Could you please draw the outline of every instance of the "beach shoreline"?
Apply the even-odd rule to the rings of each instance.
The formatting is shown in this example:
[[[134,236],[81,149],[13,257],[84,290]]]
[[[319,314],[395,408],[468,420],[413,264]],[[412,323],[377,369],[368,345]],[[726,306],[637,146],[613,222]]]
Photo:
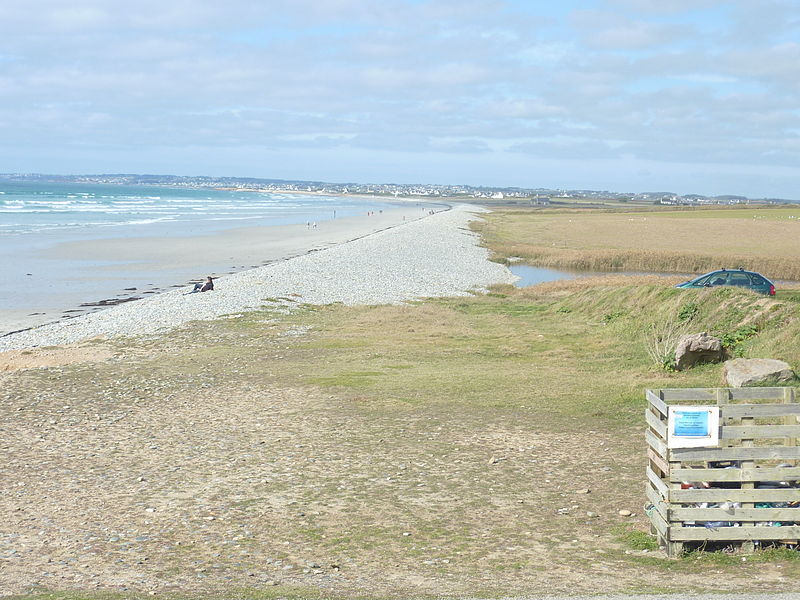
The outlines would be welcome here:
[[[512,283],[516,278],[505,266],[489,261],[489,250],[479,245],[478,236],[467,227],[482,210],[474,206],[456,205],[446,211],[421,213],[417,220],[384,211],[385,223],[375,218],[359,237],[352,227],[343,228],[338,242],[328,236],[328,245],[304,249],[304,253],[282,258],[256,268],[245,269],[220,278],[213,292],[187,295],[188,287],[153,294],[140,300],[44,325],[0,338],[0,351],[73,343],[92,338],[151,334],[164,331],[190,321],[214,319],[224,315],[271,306],[289,306],[299,304],[391,304],[427,297],[467,295],[496,283]]]
[[[25,307],[5,305],[0,311],[0,337],[15,332],[104,310],[111,306],[187,286],[209,275],[217,278],[294,257],[342,243],[425,216],[430,206],[386,204],[387,208],[360,215],[304,224],[237,227],[194,235],[115,238],[61,242],[37,251],[40,262],[52,261],[54,265],[67,261],[91,266],[90,275],[70,280],[58,280],[61,274],[53,270],[37,269],[34,275],[47,281],[47,292],[26,297]],[[16,293],[24,295],[26,290],[17,288]],[[21,285],[28,284],[30,280],[23,280]]]

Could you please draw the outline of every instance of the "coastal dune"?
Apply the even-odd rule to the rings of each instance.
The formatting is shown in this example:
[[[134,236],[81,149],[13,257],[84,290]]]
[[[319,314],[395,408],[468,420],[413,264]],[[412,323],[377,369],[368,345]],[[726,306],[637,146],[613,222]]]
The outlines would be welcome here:
[[[164,331],[190,321],[214,319],[227,314],[260,308],[266,304],[285,303],[325,304],[339,302],[349,305],[399,303],[417,298],[461,295],[498,283],[511,283],[516,279],[505,266],[488,261],[488,251],[479,245],[477,235],[468,229],[468,224],[482,210],[473,206],[457,205],[450,210],[440,212],[353,240],[260,267],[239,272],[219,279],[213,292],[187,295],[189,288],[178,289],[83,316],[53,323],[0,338],[0,351],[73,343],[92,338],[151,334]]]

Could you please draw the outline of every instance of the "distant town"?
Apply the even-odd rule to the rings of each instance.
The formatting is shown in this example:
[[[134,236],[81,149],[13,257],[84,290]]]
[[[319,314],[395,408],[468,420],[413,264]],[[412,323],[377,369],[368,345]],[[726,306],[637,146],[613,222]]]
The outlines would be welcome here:
[[[381,197],[438,199],[487,204],[545,206],[558,205],[594,206],[617,203],[695,206],[699,205],[768,204],[797,203],[797,200],[774,198],[752,198],[736,195],[704,196],[699,194],[680,195],[672,192],[615,192],[611,191],[505,187],[479,187],[466,185],[337,183],[237,177],[189,176],[134,174],[60,175],[19,173],[0,174],[0,181],[34,181],[60,183],[117,184],[221,189],[258,192],[377,196]]]

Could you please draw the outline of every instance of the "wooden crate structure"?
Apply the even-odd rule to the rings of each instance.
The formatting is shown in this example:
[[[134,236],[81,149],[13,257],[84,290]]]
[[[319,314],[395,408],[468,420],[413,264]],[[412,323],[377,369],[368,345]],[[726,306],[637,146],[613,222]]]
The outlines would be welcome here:
[[[684,544],[715,542],[740,544],[743,551],[752,550],[756,544],[779,542],[796,545],[800,537],[800,506],[800,487],[799,448],[800,428],[798,418],[800,410],[794,387],[764,387],[760,388],[720,388],[647,390],[646,437],[648,447],[647,498],[652,507],[647,510],[653,532],[671,557],[684,551]],[[670,406],[719,406],[719,447],[699,448],[668,448],[668,415]]]

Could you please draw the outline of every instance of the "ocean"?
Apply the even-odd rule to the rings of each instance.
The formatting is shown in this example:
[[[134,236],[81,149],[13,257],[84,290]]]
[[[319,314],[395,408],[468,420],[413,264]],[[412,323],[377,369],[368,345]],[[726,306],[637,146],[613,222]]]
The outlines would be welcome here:
[[[0,181],[0,235],[4,240],[45,232],[61,232],[66,238],[85,237],[114,237],[120,234],[114,228],[127,227],[125,235],[157,235],[162,231],[174,235],[193,235],[201,231],[208,232],[236,226],[289,224],[328,220],[334,216],[343,217],[381,208],[385,204],[365,199],[334,196],[272,193],[144,186],[64,183],[14,182]]]
[[[178,240],[183,237],[212,236],[241,228],[303,224],[310,228],[330,222],[384,210],[391,204],[366,198],[148,186],[0,181],[0,262],[4,278],[0,290],[0,335],[12,330],[27,317],[39,317],[40,322],[64,317],[79,304],[140,294],[145,286],[155,290],[186,282],[187,277],[199,277],[223,268],[248,268],[255,265],[232,264],[227,256],[214,264],[204,263],[189,271],[185,260],[180,268],[162,264],[157,271],[136,263],[139,257],[104,256],[102,252],[91,256],[62,251],[82,243],[156,238]]]

